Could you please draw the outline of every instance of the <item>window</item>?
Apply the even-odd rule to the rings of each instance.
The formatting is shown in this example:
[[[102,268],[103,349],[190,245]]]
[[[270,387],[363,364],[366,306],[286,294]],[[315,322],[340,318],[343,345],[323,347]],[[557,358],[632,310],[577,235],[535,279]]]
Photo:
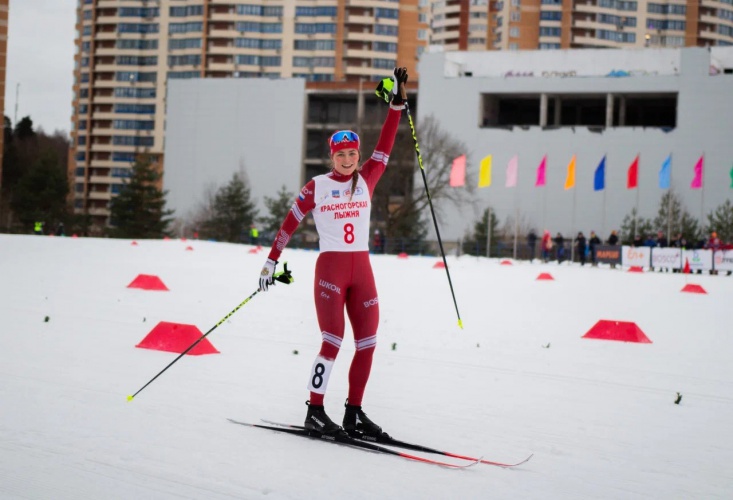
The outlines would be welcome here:
[[[396,67],[396,61],[393,59],[386,59],[376,58],[372,60],[372,67],[379,69],[392,69]]]
[[[170,17],[202,16],[203,14],[203,5],[193,5],[191,6],[175,6],[177,7],[170,6],[169,11]]]
[[[552,27],[546,27],[540,26],[540,37],[560,37],[561,35],[561,28],[557,27],[558,28]]]
[[[295,23],[295,33],[302,34],[332,33],[336,33],[336,23]]]
[[[237,55],[235,60],[237,64],[249,65],[270,66],[281,66],[281,57],[277,56],[268,56],[246,55]],[[312,58],[315,59],[323,59],[321,58]]]
[[[399,19],[399,9],[377,8],[375,10],[375,18],[380,19],[378,18]]]
[[[154,130],[154,120],[113,120],[113,128],[123,130]]]
[[[122,98],[156,98],[156,88],[145,88],[123,87],[117,87],[114,91],[114,96]]]
[[[241,33],[251,32],[258,33],[282,33],[282,23],[267,23],[253,22],[247,21],[245,22],[239,22],[235,23],[235,29]]]
[[[113,109],[114,113],[120,113],[143,114],[155,114],[155,104],[138,104],[116,103]]]
[[[155,82],[157,79],[157,72],[117,72],[115,77],[117,81],[140,82]]]
[[[518,38],[520,35],[520,31],[518,27],[511,27],[509,31],[509,36],[513,38]]]
[[[191,22],[187,23],[169,23],[169,34],[183,33],[196,32],[201,32],[203,29],[203,22]]]
[[[76,167],[75,170],[75,176],[78,177],[83,177],[85,174],[85,167]]]
[[[510,20],[513,22],[517,22],[521,21],[521,11],[511,11],[510,14]],[[541,14],[541,20],[542,18],[542,14],[546,14],[543,11]]]
[[[188,79],[199,78],[201,75],[200,71],[181,71],[175,72],[170,70],[167,74],[167,79]]]
[[[562,19],[562,12],[560,11],[542,11],[540,14],[540,20],[559,21],[563,20]]]
[[[381,35],[398,36],[398,26],[380,25],[379,24],[374,26],[374,34]],[[420,31],[422,30],[418,30],[418,32]]]
[[[112,194],[119,194],[124,186],[123,184],[111,184],[110,186],[110,190]]]
[[[299,17],[322,16],[333,17],[337,17],[337,7],[328,7],[324,6],[322,7],[296,7],[295,17]]]
[[[129,162],[131,163],[135,161],[136,154],[133,152],[112,152],[112,161],[121,162]],[[125,175],[115,175],[116,171],[125,170],[129,169],[118,169],[112,168],[111,176],[116,177],[116,176],[123,177],[129,177],[129,174]]]
[[[278,39],[264,39],[242,38],[236,38],[235,41],[235,46],[242,48],[265,49],[280,49],[282,45],[282,40]]]
[[[118,17],[133,17],[150,18],[159,16],[159,8],[155,7],[144,8],[124,7],[120,7],[118,10]]]
[[[121,39],[116,40],[116,48],[120,49],[141,50],[154,50],[158,48],[158,40],[139,40]]]
[[[686,5],[670,4],[663,4],[649,3],[647,9],[649,13],[665,14],[682,15],[686,15]]]
[[[168,65],[170,66],[193,65],[198,66],[201,62],[201,54],[190,54],[188,55],[168,56]]]
[[[79,135],[77,138],[77,144],[78,146],[82,146],[86,145],[87,139],[88,138],[84,135]]]
[[[157,56],[117,56],[116,60],[116,64],[121,65],[148,66],[156,66],[158,61]]]
[[[131,177],[132,171],[128,168],[113,167],[111,168],[110,177],[123,178]],[[128,153],[122,153],[125,155],[131,155],[132,157],[130,161],[134,161],[134,154]]]
[[[148,24],[132,23],[119,23],[117,29],[118,27],[118,33],[158,33],[159,27],[157,23]]]
[[[335,40],[294,40],[294,50],[335,50]]]
[[[397,53],[397,43],[381,42],[373,42],[372,47],[372,51],[384,52]]]
[[[596,38],[618,42],[623,43],[635,43],[636,39],[635,33],[631,33],[621,32],[606,30],[596,30]]]
[[[169,39],[169,50],[190,49],[197,49],[202,47],[202,38],[187,38],[183,39]]]
[[[112,141],[113,145],[129,146],[133,146],[152,147],[154,144],[154,137],[121,136],[113,136]]]

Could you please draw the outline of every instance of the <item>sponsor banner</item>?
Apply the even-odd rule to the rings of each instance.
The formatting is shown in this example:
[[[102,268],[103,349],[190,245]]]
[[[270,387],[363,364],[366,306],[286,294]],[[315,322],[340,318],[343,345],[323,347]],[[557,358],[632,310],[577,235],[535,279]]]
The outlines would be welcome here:
[[[682,256],[682,248],[660,248],[654,247],[651,252],[651,268],[657,268],[680,269],[683,267]]]
[[[714,252],[714,269],[719,270],[733,271],[733,250],[727,250],[721,251],[719,250]]]
[[[622,265],[628,267],[635,266],[646,267],[646,268],[650,267],[651,247],[642,247],[622,246]]]
[[[621,264],[621,259],[622,247],[617,245],[613,246],[609,245],[596,245],[596,259],[598,263],[615,264]]]
[[[689,263],[691,271],[702,270],[711,270],[713,263],[713,251],[705,249],[698,249],[694,250],[684,250],[682,258],[683,266],[686,258]]]

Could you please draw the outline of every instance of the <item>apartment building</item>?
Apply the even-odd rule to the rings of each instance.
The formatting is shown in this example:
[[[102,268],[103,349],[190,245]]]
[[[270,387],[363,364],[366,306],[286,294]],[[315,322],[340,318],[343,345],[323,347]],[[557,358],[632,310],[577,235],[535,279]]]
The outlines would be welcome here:
[[[416,0],[203,0],[79,0],[78,9],[72,127],[72,145],[69,165],[75,212],[90,215],[93,227],[100,229],[109,223],[109,202],[120,190],[137,155],[147,153],[164,169],[165,110],[167,82],[172,79],[210,78],[304,78],[308,89],[330,92],[357,87],[380,78],[399,62],[415,75],[417,58],[427,43],[427,4],[419,5]],[[277,99],[276,95],[252,96],[258,99]]]

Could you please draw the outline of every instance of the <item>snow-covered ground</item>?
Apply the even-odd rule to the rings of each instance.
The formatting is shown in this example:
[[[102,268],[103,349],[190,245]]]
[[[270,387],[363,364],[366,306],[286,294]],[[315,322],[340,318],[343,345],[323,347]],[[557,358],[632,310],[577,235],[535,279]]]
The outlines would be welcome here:
[[[307,375],[321,341],[311,296],[316,252],[287,250],[284,254],[296,282],[256,296],[208,337],[221,354],[183,357],[129,403],[126,399],[174,359],[176,354],[135,347],[159,321],[193,324],[205,333],[254,290],[266,253],[249,254],[250,246],[206,242],[109,240],[0,235],[0,498],[47,499],[233,499],[509,498],[514,499],[667,498],[733,498],[733,338],[731,324],[733,277],[643,273],[568,265],[519,263],[503,267],[495,260],[451,256],[448,262],[464,329],[459,329],[444,269],[434,269],[435,257],[373,256],[382,318],[375,361],[364,403],[366,413],[395,437],[442,449],[503,461],[516,461],[534,452],[531,462],[512,470],[481,465],[458,471],[231,424],[227,418],[256,422],[262,418],[297,423],[304,421]],[[635,321],[653,343],[639,344],[580,338],[600,319]],[[332,419],[340,421],[352,344],[349,330],[330,382],[326,405]],[[138,274],[158,275],[171,291],[157,292],[126,288]],[[686,281],[704,286],[708,295],[681,293]],[[551,272],[555,281],[536,281],[539,272]]]

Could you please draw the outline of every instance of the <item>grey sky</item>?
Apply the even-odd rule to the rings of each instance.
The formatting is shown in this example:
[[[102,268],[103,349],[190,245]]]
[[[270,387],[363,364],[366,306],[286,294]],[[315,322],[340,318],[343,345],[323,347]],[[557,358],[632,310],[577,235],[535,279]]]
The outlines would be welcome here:
[[[70,129],[74,56],[74,43],[77,0],[9,0],[8,45],[5,102],[5,115],[15,121],[16,89],[20,83],[17,119],[30,115],[36,127],[42,127],[48,134],[60,129],[67,133]]]

